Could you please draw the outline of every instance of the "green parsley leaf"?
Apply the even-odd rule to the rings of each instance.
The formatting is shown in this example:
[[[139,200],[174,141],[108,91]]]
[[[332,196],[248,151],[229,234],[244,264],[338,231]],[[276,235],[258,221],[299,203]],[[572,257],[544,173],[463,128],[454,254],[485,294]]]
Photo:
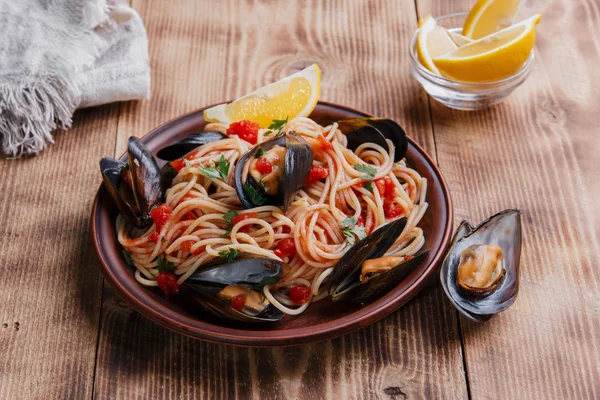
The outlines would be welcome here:
[[[130,165],[128,161],[127,163],[124,164],[123,169],[129,170],[130,169]]]
[[[124,249],[123,252],[123,254],[125,258],[127,264],[131,266],[134,266],[133,258],[132,257],[132,253],[129,251]]]
[[[280,120],[274,119],[272,123],[268,128],[268,129],[272,130],[276,130],[280,132],[283,128],[288,122],[289,117],[287,115],[285,120]]]
[[[216,161],[213,161],[214,167],[207,166],[201,165],[203,164],[198,165],[198,170],[199,168],[201,174],[209,178],[214,179],[220,179],[226,182],[228,172],[231,164],[227,161],[222,154],[220,159]],[[188,167],[192,167],[189,164]],[[186,163],[187,166],[187,160]]]
[[[214,164],[222,180],[225,182],[227,179],[228,171],[229,173],[230,164],[225,158],[222,154],[220,158],[218,161],[213,161]]]
[[[373,193],[373,188],[372,183],[374,183],[370,180],[368,181],[366,181],[363,185],[364,188],[370,192]]]
[[[264,204],[266,202],[266,198],[260,193],[251,185],[247,183],[243,186],[243,190],[245,194],[250,202],[251,203],[256,206],[260,206]]]
[[[260,283],[256,285],[251,287],[251,289],[256,291],[262,294],[264,286],[269,285],[276,284],[279,280],[279,278],[275,277],[268,277],[263,279]]]
[[[159,273],[166,272],[174,272],[175,266],[174,268],[174,264],[166,260],[167,259],[160,256],[159,256],[157,260],[158,264],[158,271]]]
[[[376,173],[377,173],[377,169],[367,164],[355,164],[354,167],[357,171],[365,173],[366,175],[361,177],[361,179],[372,179],[374,178]]]
[[[239,215],[236,211],[231,210],[224,214],[223,218],[226,224],[227,229],[225,234],[221,237],[227,237],[231,232],[232,228],[231,224],[233,219]]]
[[[346,239],[350,245],[354,245],[356,239],[355,236],[360,240],[366,237],[365,228],[363,227],[356,226],[356,219],[353,217],[348,217],[341,221],[340,226],[342,232],[346,238]]]
[[[239,251],[234,248],[230,248],[227,250],[223,250],[218,253],[220,257],[226,260],[230,263],[234,261],[235,259],[239,257]]]
[[[265,132],[264,135],[264,136],[268,136],[273,133],[273,130],[269,130]]]
[[[261,148],[259,148],[255,155],[255,159],[256,157],[257,159],[263,157],[266,152]]]
[[[161,240],[161,242],[165,242],[172,243],[170,241],[165,238],[167,237],[162,237]]]

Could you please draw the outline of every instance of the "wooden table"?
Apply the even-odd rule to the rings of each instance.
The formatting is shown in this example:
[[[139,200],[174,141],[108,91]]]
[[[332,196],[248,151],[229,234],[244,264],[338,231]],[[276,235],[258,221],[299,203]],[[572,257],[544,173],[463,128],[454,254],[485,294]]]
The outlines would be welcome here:
[[[208,0],[132,1],[146,23],[149,35],[153,85],[153,100],[110,105],[77,112],[73,129],[55,134],[56,143],[36,158],[0,161],[0,399],[153,399],[157,398],[256,399],[431,399],[436,398],[579,399],[600,397],[600,211],[599,125],[600,121],[600,0],[531,0],[528,8],[544,13],[538,30],[537,55],[531,78],[504,103],[485,112],[452,111],[431,100],[408,74],[408,44],[419,17],[468,10],[471,0],[330,0],[274,1]],[[436,283],[387,319],[345,337],[308,346],[272,350],[234,348],[192,340],[166,330],[131,310],[102,280],[89,236],[91,203],[100,181],[99,157],[122,153],[129,135],[141,136],[162,122],[202,106],[231,99],[315,62],[323,68],[322,99],[395,119],[436,159],[452,190],[456,216],[476,222],[501,209],[517,207],[523,210],[524,244],[519,298],[512,308],[480,326],[459,317]]]

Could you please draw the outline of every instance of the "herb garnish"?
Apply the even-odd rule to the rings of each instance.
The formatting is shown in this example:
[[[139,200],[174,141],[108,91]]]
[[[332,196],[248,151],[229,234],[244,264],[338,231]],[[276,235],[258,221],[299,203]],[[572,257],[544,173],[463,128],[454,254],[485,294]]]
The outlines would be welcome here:
[[[373,193],[372,180],[377,172],[377,169],[367,164],[354,164],[354,167],[357,171],[365,173],[365,175],[361,176],[360,179],[367,180],[362,186],[367,190]]]
[[[164,242],[173,243],[167,239],[165,238],[167,237],[162,237],[161,240],[161,242]]]
[[[260,158],[264,156],[265,152],[262,148],[259,148],[255,155],[255,158]]]
[[[234,248],[230,248],[227,250],[223,250],[218,253],[220,257],[226,260],[230,263],[234,261],[239,255],[239,251]]]
[[[123,254],[125,258],[127,264],[131,266],[134,266],[134,263],[132,257],[132,253],[129,251],[124,249],[123,252]]]
[[[243,185],[243,190],[246,195],[249,199],[251,204],[258,206],[262,205],[266,202],[266,198],[254,188],[251,184],[247,183]]]
[[[231,224],[233,219],[239,215],[236,211],[231,210],[224,214],[223,218],[226,224],[226,229],[227,227],[226,233],[221,237],[226,237],[231,233],[232,229],[232,228]]]
[[[355,235],[359,240],[366,237],[365,228],[363,227],[356,226],[356,219],[353,217],[348,217],[342,220],[340,224],[341,230],[350,245],[354,245],[355,241]]]
[[[207,166],[201,165],[203,164],[198,165],[198,170],[199,168],[201,174],[209,178],[214,179],[220,179],[226,181],[230,166],[230,164],[222,154],[220,159],[216,161],[213,160],[214,167]],[[189,161],[185,159],[186,166],[193,169],[193,167]]]
[[[288,122],[289,116],[288,117],[287,115],[285,120],[280,120],[274,119],[271,125],[268,127],[269,131],[265,132],[264,136],[268,136],[269,135],[275,131],[277,131],[277,133],[280,133],[283,128]]]
[[[251,287],[251,289],[256,291],[260,293],[264,296],[263,291],[264,286],[269,285],[276,284],[279,280],[279,278],[275,277],[267,277],[269,278],[264,278],[260,283],[256,285]]]
[[[167,259],[160,256],[159,256],[157,260],[158,266],[158,271],[159,273],[168,272],[173,272],[175,268],[173,263],[170,262],[166,260]]]

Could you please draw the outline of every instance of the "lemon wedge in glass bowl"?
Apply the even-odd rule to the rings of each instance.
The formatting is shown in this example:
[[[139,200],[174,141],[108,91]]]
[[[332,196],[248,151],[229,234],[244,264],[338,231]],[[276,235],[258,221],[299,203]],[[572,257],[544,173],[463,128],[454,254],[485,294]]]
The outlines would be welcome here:
[[[319,98],[321,70],[316,63],[299,72],[265,86],[230,103],[222,104],[204,110],[204,119],[210,122],[220,122],[228,124],[242,120],[250,120],[258,123],[261,128],[266,128],[275,120],[283,120],[309,116],[317,104]]]
[[[535,45],[535,28],[542,18],[539,13],[526,20],[457,48],[457,49],[432,59],[433,63],[443,76],[450,79],[465,82],[489,82],[501,80],[514,74],[521,69],[530,56]]]

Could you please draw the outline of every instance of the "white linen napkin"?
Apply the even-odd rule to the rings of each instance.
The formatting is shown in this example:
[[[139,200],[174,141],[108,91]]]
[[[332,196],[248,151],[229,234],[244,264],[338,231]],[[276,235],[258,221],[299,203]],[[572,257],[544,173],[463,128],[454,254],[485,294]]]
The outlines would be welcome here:
[[[120,0],[0,0],[0,136],[2,149],[7,155],[16,157],[26,154],[37,154],[53,141],[51,133],[56,128],[66,129],[70,127],[75,109],[118,101],[150,98],[150,70],[148,60],[148,47],[146,31],[139,15]]]

